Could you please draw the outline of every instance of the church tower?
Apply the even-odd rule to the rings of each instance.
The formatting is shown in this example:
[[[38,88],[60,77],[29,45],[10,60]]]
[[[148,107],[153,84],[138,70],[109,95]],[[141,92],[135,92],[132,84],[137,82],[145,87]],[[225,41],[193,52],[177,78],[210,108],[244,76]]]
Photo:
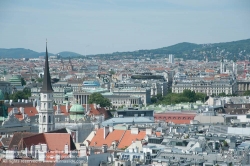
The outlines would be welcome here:
[[[225,69],[224,58],[222,56],[220,66],[220,74],[225,73]]]
[[[48,55],[47,46],[47,40],[46,43],[46,50],[45,61],[44,76],[43,81],[43,85],[40,92],[41,106],[41,107],[39,111],[39,133],[47,132],[51,131],[55,129],[54,117],[53,100],[53,91],[51,83],[51,79],[49,69]]]

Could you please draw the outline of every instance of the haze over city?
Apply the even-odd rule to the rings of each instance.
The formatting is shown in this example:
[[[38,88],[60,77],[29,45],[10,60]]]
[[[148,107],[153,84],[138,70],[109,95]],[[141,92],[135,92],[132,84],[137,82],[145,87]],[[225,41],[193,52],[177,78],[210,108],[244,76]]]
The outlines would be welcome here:
[[[57,53],[61,51],[71,51],[79,53],[83,55],[89,54],[108,53],[119,51],[132,51],[140,49],[148,49],[164,47],[182,42],[201,43],[210,43],[225,42],[250,38],[250,21],[249,17],[250,13],[250,0],[211,0],[207,1],[193,0],[186,1],[162,0],[90,0],[81,1],[79,0],[74,1],[70,0],[65,1],[57,0],[53,1],[47,0],[40,1],[26,0],[15,1],[2,0],[0,3],[0,25],[1,29],[0,34],[1,38],[0,43],[1,48],[25,48],[40,52],[44,52],[44,46],[46,38],[48,38],[49,48],[49,52],[53,53]]]

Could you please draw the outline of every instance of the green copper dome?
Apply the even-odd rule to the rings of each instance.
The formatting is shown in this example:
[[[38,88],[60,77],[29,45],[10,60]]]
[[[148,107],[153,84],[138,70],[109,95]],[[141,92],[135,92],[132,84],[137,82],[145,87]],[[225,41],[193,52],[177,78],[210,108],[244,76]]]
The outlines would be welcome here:
[[[76,104],[72,105],[72,107],[70,109],[70,113],[84,113],[85,111],[84,107],[82,105],[78,104]]]
[[[4,95],[1,89],[0,91],[0,100],[4,100]]]

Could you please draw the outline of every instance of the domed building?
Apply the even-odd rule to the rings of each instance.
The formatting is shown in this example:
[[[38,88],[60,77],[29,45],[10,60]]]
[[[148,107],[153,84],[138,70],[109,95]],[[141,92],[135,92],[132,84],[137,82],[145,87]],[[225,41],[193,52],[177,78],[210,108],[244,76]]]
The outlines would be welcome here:
[[[78,104],[73,104],[70,109],[70,119],[76,121],[81,120],[79,119],[84,119],[85,111],[84,107],[82,105]]]

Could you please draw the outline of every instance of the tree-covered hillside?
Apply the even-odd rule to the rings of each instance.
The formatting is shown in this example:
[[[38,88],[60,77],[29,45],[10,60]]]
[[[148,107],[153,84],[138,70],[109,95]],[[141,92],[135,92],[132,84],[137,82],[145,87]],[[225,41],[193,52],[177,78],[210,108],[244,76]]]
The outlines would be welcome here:
[[[243,40],[221,43],[197,44],[185,42],[166,47],[156,49],[146,50],[140,50],[129,52],[116,52],[108,54],[88,55],[94,57],[98,57],[104,59],[121,59],[128,58],[126,59],[143,58],[168,57],[169,54],[174,54],[176,58],[182,58],[185,60],[191,59],[204,60],[207,56],[208,60],[217,60],[223,57],[228,59],[233,60],[235,56],[238,60],[243,60],[250,57],[250,39],[245,39],[247,40]],[[6,49],[0,49],[0,58],[20,58],[24,57],[29,58],[34,58],[45,55],[45,53],[40,53],[27,49],[20,48]],[[84,57],[80,54],[72,52],[65,51],[58,53],[62,57]]]

